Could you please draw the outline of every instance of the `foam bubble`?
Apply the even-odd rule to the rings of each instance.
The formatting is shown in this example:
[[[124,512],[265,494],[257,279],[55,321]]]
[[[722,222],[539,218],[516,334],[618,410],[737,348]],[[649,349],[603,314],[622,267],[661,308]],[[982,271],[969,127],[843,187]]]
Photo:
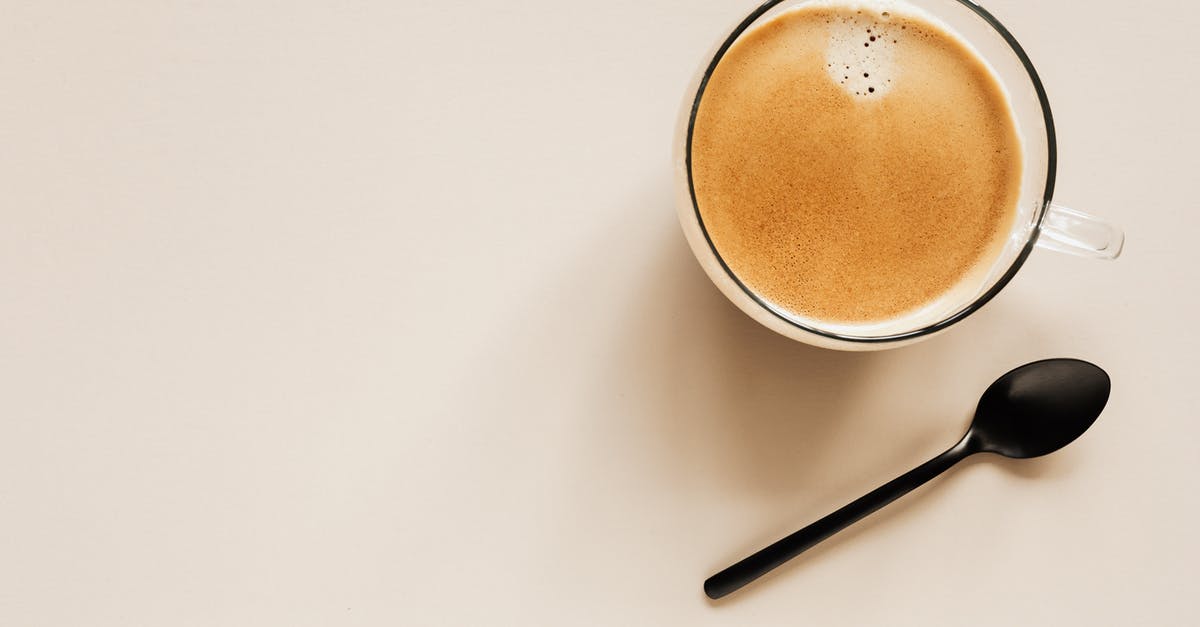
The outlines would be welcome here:
[[[899,67],[896,61],[896,49],[904,36],[903,30],[890,24],[891,11],[876,5],[862,5],[853,13],[846,13],[834,18],[829,25],[829,39],[825,54],[828,76],[850,95],[866,100],[875,100],[886,96],[898,79]]]

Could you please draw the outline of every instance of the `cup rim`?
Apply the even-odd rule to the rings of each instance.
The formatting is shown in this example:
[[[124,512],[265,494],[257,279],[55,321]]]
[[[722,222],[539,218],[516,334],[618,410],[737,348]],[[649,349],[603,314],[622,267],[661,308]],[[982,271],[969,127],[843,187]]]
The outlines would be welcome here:
[[[767,0],[737,25],[728,37],[724,40],[703,72],[691,104],[686,133],[684,157],[689,197],[695,219],[710,251],[724,272],[743,293],[763,309],[793,328],[832,340],[861,344],[880,344],[912,340],[937,333],[961,321],[987,304],[1010,282],[1023,265],[1035,246],[1047,208],[1051,202],[1055,182],[1057,157],[1056,136],[1051,109],[1044,87],[1030,59],[1015,38],[999,20],[981,6],[969,0],[953,0],[969,9],[997,32],[1017,57],[1032,83],[1042,111],[1045,126],[1047,149],[1046,181],[1041,204],[1038,210],[1028,239],[1010,266],[996,282],[972,302],[941,320],[920,328],[900,333],[875,336],[845,334],[823,329],[797,321],[750,289],[731,269],[715,246],[700,213],[692,173],[692,147],[695,124],[700,102],[710,79],[717,66],[733,43],[761,17],[775,7],[790,0]]]

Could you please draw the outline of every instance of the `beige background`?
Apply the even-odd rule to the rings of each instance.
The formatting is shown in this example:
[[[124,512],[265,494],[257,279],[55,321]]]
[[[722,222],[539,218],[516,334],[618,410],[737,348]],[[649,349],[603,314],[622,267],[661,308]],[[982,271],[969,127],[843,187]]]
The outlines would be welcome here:
[[[703,51],[753,4],[720,0],[616,0],[593,2],[3,2],[0,18],[0,625],[958,625],[1194,625],[1200,517],[1197,338],[1196,155],[1200,8],[1192,2],[1094,3],[990,1],[1037,62],[1057,115],[1061,154],[1057,200],[1119,221],[1129,232],[1125,257],[1110,265],[1039,252],[998,300],[948,334],[914,347],[870,355],[809,350],[760,328],[722,299],[687,251],[672,211],[669,147],[676,108]],[[934,454],[958,437],[985,385],[1014,365],[1046,356],[1081,356],[1103,365],[1115,379],[1112,401],[1093,431],[1057,456],[1024,463],[978,459],[815,550],[743,594],[712,604],[700,592],[706,575]]]

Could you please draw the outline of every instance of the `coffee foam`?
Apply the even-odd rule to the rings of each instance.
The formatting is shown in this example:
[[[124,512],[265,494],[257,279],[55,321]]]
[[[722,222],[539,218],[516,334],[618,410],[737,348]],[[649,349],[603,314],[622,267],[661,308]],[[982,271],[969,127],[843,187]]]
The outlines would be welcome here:
[[[860,99],[869,100],[881,99],[889,93],[898,77],[898,66],[895,60],[897,47],[906,35],[905,30],[890,23],[891,11],[867,9],[858,9],[855,13],[838,15],[829,19],[829,39],[825,54],[827,75],[848,93]]]
[[[864,0],[854,1],[819,0],[805,4],[806,9],[834,9],[827,20],[829,36],[825,50],[826,70],[829,77],[849,94],[861,100],[879,100],[888,94],[900,78],[901,65],[896,62],[897,51],[908,39],[917,35],[907,29],[906,21],[913,20],[934,26],[953,37],[953,31],[936,17],[919,7],[900,0]]]
[[[697,112],[692,140],[692,179],[698,208],[709,238],[733,274],[759,296],[801,319],[867,327],[962,302],[959,293],[973,291],[1000,251],[1014,218],[1024,158],[1006,93],[983,58],[947,26],[906,2],[810,2],[782,13],[747,32],[730,48],[710,78]]]

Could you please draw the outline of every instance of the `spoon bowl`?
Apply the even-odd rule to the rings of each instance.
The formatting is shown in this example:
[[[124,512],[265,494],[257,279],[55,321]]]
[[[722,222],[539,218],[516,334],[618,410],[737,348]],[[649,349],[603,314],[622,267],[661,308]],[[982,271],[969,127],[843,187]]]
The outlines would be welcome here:
[[[1075,440],[1092,425],[1106,404],[1111,390],[1111,382],[1107,373],[1093,364],[1082,360],[1061,358],[1034,362],[1017,368],[1003,375],[986,390],[979,403],[967,437],[982,451],[992,452],[1011,458],[1032,458],[1052,453]]]

